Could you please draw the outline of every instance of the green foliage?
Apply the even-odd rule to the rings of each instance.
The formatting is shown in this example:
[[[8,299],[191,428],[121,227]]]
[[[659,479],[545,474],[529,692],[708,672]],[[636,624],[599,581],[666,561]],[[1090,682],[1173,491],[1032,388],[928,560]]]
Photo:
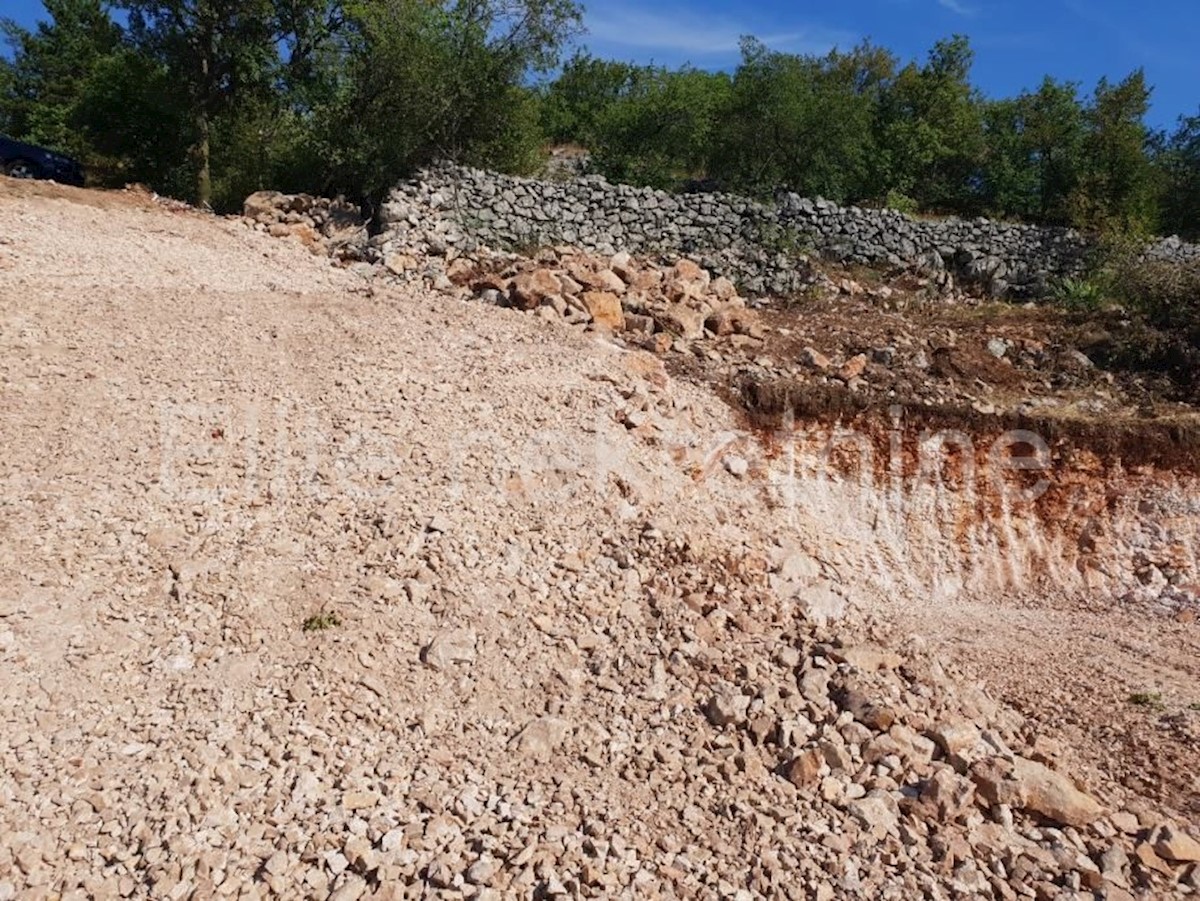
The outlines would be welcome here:
[[[570,0],[463,0],[442,6],[421,0],[374,0],[349,5],[348,45],[338,91],[316,115],[315,140],[332,185],[345,193],[379,197],[403,175],[436,158],[449,158],[483,166],[526,168],[539,135],[532,99],[519,89],[527,73],[544,70],[556,61],[557,50],[578,25],[580,12]]]
[[[119,5],[128,13],[132,43],[145,55],[160,62],[168,70],[192,129],[192,170],[195,175],[194,199],[205,206],[213,201],[212,145],[214,123],[220,116],[235,113],[240,105],[269,94],[272,66],[277,58],[273,10],[269,0],[119,0]]]
[[[678,187],[687,180],[704,177],[708,151],[716,138],[726,106],[730,84],[728,76],[686,67],[675,71],[646,67],[633,72],[623,94],[599,112],[595,123],[596,135],[592,148],[597,167],[611,179],[666,189]]]
[[[238,209],[246,193],[264,187],[376,197],[412,168],[438,157],[523,172],[537,165],[542,138],[537,95],[526,87],[527,76],[555,65],[559,48],[580,24],[574,0],[181,0],[117,0],[128,25],[119,27],[101,0],[49,0],[50,19],[33,33],[5,24],[14,59],[0,65],[0,122],[7,133],[81,155],[102,184],[133,180],[222,209]]]
[[[765,197],[782,188],[850,203],[884,204],[908,212],[979,213],[1097,230],[1142,233],[1157,227],[1200,239],[1200,116],[1182,120],[1172,135],[1154,135],[1143,122],[1151,93],[1140,70],[1115,84],[1103,79],[1086,101],[1075,84],[1049,80],[1015,97],[986,100],[971,85],[972,48],[963,36],[938,41],[924,61],[903,64],[891,52],[867,43],[822,55],[783,54],[750,37],[743,41],[741,62],[732,74],[601,60],[581,50],[549,81],[533,89],[531,77],[549,73],[581,20],[576,0],[112,0],[46,0],[47,20],[32,30],[0,23],[12,55],[0,59],[0,130],[81,157],[100,185],[135,181],[225,210],[239,207],[245,194],[266,187],[377,200],[398,179],[438,157],[519,173],[537,168],[546,142],[579,144],[591,151],[597,168],[613,179],[675,190],[698,181]]]
[[[1146,237],[1143,233],[1113,231],[1103,234],[1092,268],[1093,280],[1102,286],[1105,296],[1119,302],[1129,310],[1137,313],[1151,326],[1170,338],[1170,343],[1187,349],[1173,366],[1188,371],[1179,373],[1185,382],[1198,384],[1195,354],[1200,348],[1200,261],[1185,264],[1149,258],[1145,255]]]
[[[72,117],[80,94],[95,69],[120,48],[121,30],[110,18],[101,0],[46,0],[45,7],[51,18],[30,32],[9,20],[0,21],[0,28],[13,52],[13,61],[5,63],[0,81],[0,122],[5,133],[73,155],[84,156],[89,148],[72,126]]]
[[[1132,307],[1146,314],[1151,322],[1182,335],[1193,345],[1200,346],[1200,263],[1181,264],[1163,261],[1136,259],[1114,267],[1112,273],[1114,292]]]
[[[1163,701],[1161,693],[1151,692],[1135,692],[1129,696],[1129,703],[1133,705],[1147,708],[1155,710],[1159,710],[1163,708]]]
[[[733,189],[751,193],[766,193],[783,186],[806,195],[819,195],[841,202],[864,196],[874,154],[872,125],[881,90],[893,73],[894,63],[892,56],[865,43],[847,54],[835,51],[821,58],[774,52],[755,39],[743,40],[742,61],[733,80],[728,113],[723,116],[709,171]]]
[[[556,144],[577,143],[590,147],[598,144],[601,136],[599,125],[602,118],[614,104],[629,96],[636,80],[648,69],[627,63],[597,59],[580,50],[564,66],[560,74],[544,90],[539,123],[546,138]]]
[[[894,189],[887,191],[884,207],[912,216],[920,213],[920,204],[913,198]]]
[[[1107,291],[1103,280],[1099,278],[1082,278],[1066,277],[1055,281],[1051,287],[1053,301],[1069,309],[1076,311],[1094,311],[1102,308],[1107,296]]]
[[[1083,140],[1083,172],[1070,198],[1073,222],[1083,228],[1099,231],[1117,229],[1123,231],[1148,231],[1155,223],[1155,185],[1152,165],[1147,152],[1151,134],[1143,120],[1149,107],[1150,90],[1141,70],[1137,70],[1115,86],[1102,77],[1096,89],[1092,103],[1085,112],[1086,133]]]
[[[978,211],[980,204],[976,184],[985,154],[982,102],[968,81],[973,55],[966,38],[959,36],[936,43],[923,67],[911,64],[902,69],[883,96],[877,129],[882,183],[888,188],[898,190],[916,199],[924,209],[970,213]]]
[[[306,633],[320,632],[341,626],[342,622],[340,618],[337,614],[331,611],[322,610],[321,612],[312,615],[306,618],[302,624],[302,631]]]
[[[1200,115],[1181,119],[1177,129],[1166,142],[1156,161],[1161,179],[1161,227],[1164,232],[1178,234],[1189,240],[1200,240]]]
[[[103,184],[119,185],[129,182],[145,183],[168,195],[189,196],[194,183],[189,154],[191,137],[184,111],[185,103],[166,66],[131,49],[123,49],[99,61],[83,85],[69,121],[89,149],[86,158],[93,176]]]

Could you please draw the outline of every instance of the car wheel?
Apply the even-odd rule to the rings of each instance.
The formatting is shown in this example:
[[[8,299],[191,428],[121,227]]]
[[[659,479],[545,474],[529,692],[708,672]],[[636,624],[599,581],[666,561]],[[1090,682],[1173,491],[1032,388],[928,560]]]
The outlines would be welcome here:
[[[35,172],[32,164],[25,160],[17,159],[7,164],[4,168],[7,175],[14,178],[30,179],[35,178]]]

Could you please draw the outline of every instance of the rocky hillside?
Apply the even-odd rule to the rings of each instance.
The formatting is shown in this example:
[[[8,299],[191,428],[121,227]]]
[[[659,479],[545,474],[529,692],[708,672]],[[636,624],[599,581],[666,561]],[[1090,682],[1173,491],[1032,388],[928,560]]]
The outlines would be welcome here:
[[[990,335],[965,317],[946,360],[899,304],[948,286],[861,284],[848,275],[806,274],[830,293],[825,329],[745,301],[700,265],[563,252],[532,260],[482,253],[449,258],[397,247],[388,265],[339,264],[339,223],[274,222],[289,240],[142,197],[4,182],[0,197],[0,410],[5,436],[0,624],[0,898],[756,898],[1161,898],[1200,892],[1196,601],[1185,582],[1195,561],[1195,485],[1183,469],[1117,474],[1115,458],[1067,431],[1076,466],[1051,468],[1058,498],[1093,503],[1087,530],[1051,530],[1053,510],[991,510],[992,494],[977,496],[979,516],[927,502],[902,464],[902,505],[843,461],[809,478],[805,440],[752,420],[745,376],[762,385],[798,380],[838,395],[887,398],[884,371],[923,381],[918,397],[993,406],[1045,356],[1066,353],[1065,333]],[[1041,402],[1137,404],[1135,374],[1108,379],[1080,363],[1076,380],[1038,388]],[[832,428],[832,402],[810,420],[794,403],[757,411]],[[851,346],[854,322],[878,349]]]

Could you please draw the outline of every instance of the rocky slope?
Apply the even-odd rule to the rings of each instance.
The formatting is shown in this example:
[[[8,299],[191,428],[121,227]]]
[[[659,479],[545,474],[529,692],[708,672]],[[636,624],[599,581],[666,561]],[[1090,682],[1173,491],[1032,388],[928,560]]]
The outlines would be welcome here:
[[[908,506],[909,523],[881,521],[873,482],[793,478],[795,459],[760,437],[682,358],[741,334],[714,329],[657,353],[588,320],[521,313],[398,281],[384,269],[342,269],[296,244],[146,199],[5,182],[0,193],[0,411],[5,437],[0,516],[0,898],[787,897],[1163,898],[1200,891],[1195,828],[1195,624],[1149,610],[1150,597],[1078,614],[1078,592],[1059,590],[1032,607],[1017,573],[968,564],[955,532]],[[1160,782],[1141,786],[1105,756],[1095,729],[1137,715],[1150,758],[1137,771]],[[1124,706],[1111,717],[1079,700],[1081,685]],[[1003,676],[1016,663],[1031,668],[1025,698]],[[1126,684],[1148,681],[1146,704],[1126,704]],[[1103,668],[1082,638],[1110,648]],[[1191,550],[1184,516],[1169,528]],[[990,657],[970,639],[986,631]]]

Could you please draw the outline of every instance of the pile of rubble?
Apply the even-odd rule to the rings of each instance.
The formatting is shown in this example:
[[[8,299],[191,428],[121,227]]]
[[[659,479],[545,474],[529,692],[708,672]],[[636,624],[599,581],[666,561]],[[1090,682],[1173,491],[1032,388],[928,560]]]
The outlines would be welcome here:
[[[367,225],[359,207],[341,197],[331,199],[304,194],[289,195],[274,191],[261,191],[249,196],[244,203],[243,214],[248,224],[277,238],[295,237],[316,255],[328,255],[341,260],[360,260],[367,238]]]
[[[670,266],[636,262],[628,253],[618,253],[606,260],[564,247],[540,251],[531,259],[517,258],[499,268],[467,255],[450,262],[445,273],[449,282],[484,301],[564,319],[570,324],[643,335],[656,335],[662,351],[672,346],[673,339],[691,341],[707,335],[762,337],[762,323],[729,279],[713,277],[693,261],[683,259]]]

